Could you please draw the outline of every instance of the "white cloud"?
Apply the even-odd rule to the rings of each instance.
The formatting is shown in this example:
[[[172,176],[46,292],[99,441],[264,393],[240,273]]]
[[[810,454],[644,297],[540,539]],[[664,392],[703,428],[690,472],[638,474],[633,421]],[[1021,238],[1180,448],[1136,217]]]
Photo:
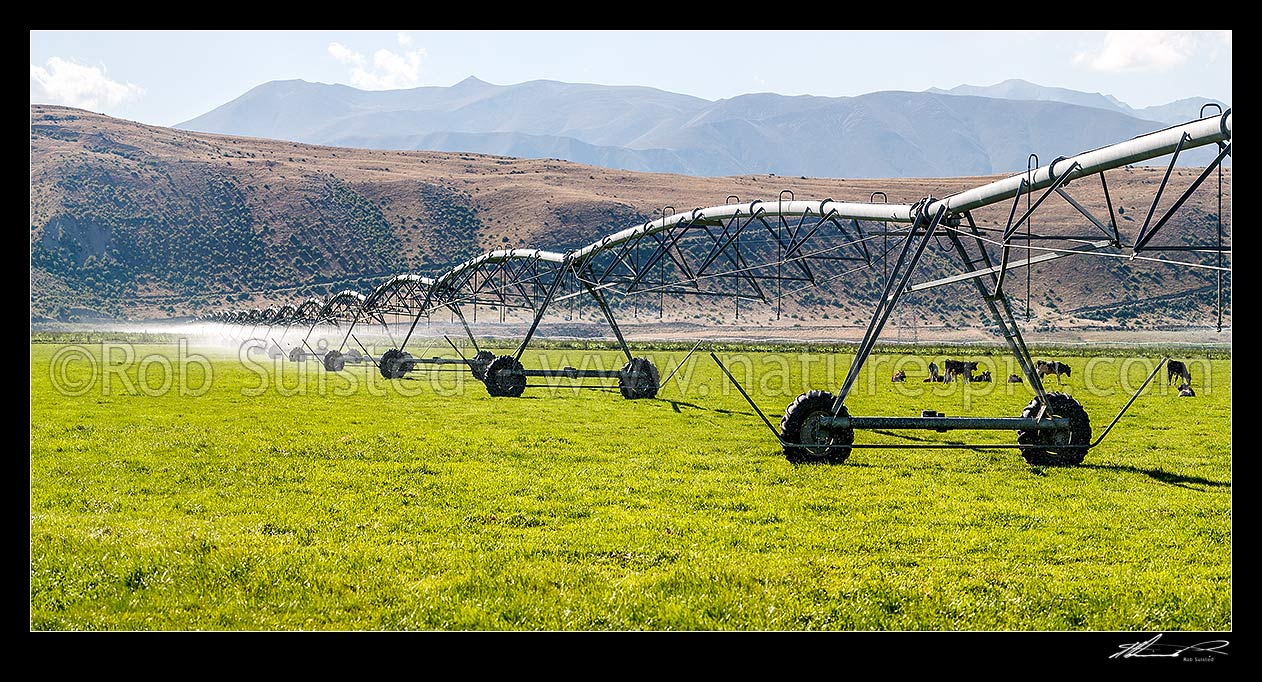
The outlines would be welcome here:
[[[334,42],[328,45],[328,53],[342,63],[352,67],[350,76],[351,84],[362,89],[371,90],[396,89],[414,87],[420,83],[421,60],[428,55],[424,48],[405,50],[400,54],[385,48],[378,49],[373,55],[371,66],[363,55],[350,49],[340,43]],[[411,45],[412,39],[408,34],[400,32],[398,36],[399,43],[404,46]]]
[[[331,42],[328,47],[328,51],[334,58],[343,63],[362,67],[364,63],[364,57],[338,42]]]
[[[1187,61],[1205,43],[1205,36],[1190,31],[1109,31],[1105,36],[1103,45],[1095,50],[1088,50],[1076,53],[1073,58],[1074,64],[1105,72],[1165,72]],[[1230,45],[1229,34],[1226,43]]]
[[[30,64],[30,94],[32,103],[60,104],[94,110],[117,106],[129,100],[142,96],[145,92],[144,88],[131,83],[123,83],[109,79],[103,68],[81,64],[55,56],[49,58],[44,67]]]

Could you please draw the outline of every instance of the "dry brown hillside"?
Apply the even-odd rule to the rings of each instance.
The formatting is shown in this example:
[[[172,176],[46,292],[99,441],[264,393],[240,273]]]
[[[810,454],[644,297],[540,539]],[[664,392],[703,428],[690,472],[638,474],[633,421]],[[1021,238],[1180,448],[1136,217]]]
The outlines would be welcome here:
[[[729,196],[772,201],[786,188],[800,199],[868,200],[874,190],[886,192],[892,203],[945,195],[989,181],[991,177],[904,179],[821,179],[768,176],[700,177],[619,171],[554,160],[532,160],[459,153],[377,151],[195,133],[135,123],[65,107],[35,105],[31,107],[31,256],[32,316],[66,319],[91,310],[118,317],[145,318],[189,315],[226,305],[257,305],[351,287],[365,289],[400,271],[434,272],[483,250],[508,246],[566,249],[659,215],[666,205],[681,210],[725,203]],[[1053,324],[1178,323],[1205,324],[1211,317],[1212,272],[1144,262],[1073,257],[1036,267],[1032,306],[1037,315]],[[1109,188],[1123,234],[1132,241],[1164,169],[1137,166],[1109,173]],[[856,293],[875,281],[860,277],[846,285],[785,302],[789,318],[811,319],[825,313],[861,318],[868,307]],[[1210,187],[1197,193],[1166,232],[1169,241],[1196,243],[1212,240],[1217,197]],[[947,323],[972,324],[979,309],[961,289],[941,289],[909,298],[916,315]],[[1068,204],[1054,196],[1035,218],[1036,230],[1057,229],[1085,232],[1088,226]],[[1073,196],[1103,217],[1103,196],[1098,182],[1082,181],[1069,188]],[[683,319],[718,320],[703,301],[671,313]],[[983,223],[1002,224],[1008,208],[993,207],[977,214]],[[1172,191],[1191,182],[1199,169],[1175,169]],[[1230,169],[1224,173],[1223,223],[1230,225]],[[949,272],[953,266],[938,255],[924,265],[927,274]]]

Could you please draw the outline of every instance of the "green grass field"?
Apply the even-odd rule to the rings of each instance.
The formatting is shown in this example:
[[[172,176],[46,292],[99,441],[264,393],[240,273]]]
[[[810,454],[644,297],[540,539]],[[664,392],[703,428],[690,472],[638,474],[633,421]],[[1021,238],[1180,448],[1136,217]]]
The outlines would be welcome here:
[[[530,389],[521,399],[493,398],[465,373],[389,382],[361,365],[331,377],[314,363],[281,364],[260,390],[260,374],[227,351],[197,350],[210,360],[211,382],[199,364],[165,387],[167,362],[180,373],[176,344],[134,346],[134,360],[101,361],[100,343],[86,344],[96,368],[72,345],[31,344],[31,628],[37,630],[413,630],[1166,630],[1231,628],[1231,361],[1189,358],[1198,397],[1180,399],[1161,375],[1082,467],[1032,469],[1015,450],[858,449],[840,466],[794,466],[709,358],[699,351],[653,400],[625,401],[616,392]],[[931,408],[953,415],[1017,416],[1031,397],[1027,386],[1001,383],[1012,369],[1003,356],[979,356],[1000,382],[988,385],[923,385],[918,364],[905,364],[910,383],[889,382],[899,357],[875,357],[847,404],[852,414],[912,415]],[[848,368],[849,356],[725,352],[721,356],[775,423],[794,396],[810,388],[836,389]],[[1098,435],[1157,360],[1069,357],[1075,375],[1067,389],[1087,407]],[[923,439],[1014,443],[1015,433],[908,432],[904,436],[859,432],[858,443],[918,443]],[[527,352],[526,367],[590,364],[622,365],[618,352],[549,350]],[[674,350],[649,353],[665,376],[685,354]]]

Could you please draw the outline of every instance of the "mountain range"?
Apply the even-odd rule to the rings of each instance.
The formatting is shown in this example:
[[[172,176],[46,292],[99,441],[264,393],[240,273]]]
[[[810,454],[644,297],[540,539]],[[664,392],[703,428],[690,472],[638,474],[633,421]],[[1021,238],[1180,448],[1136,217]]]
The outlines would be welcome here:
[[[1100,93],[1088,93],[1071,89],[1043,86],[1019,79],[1009,79],[992,86],[961,85],[947,90],[931,88],[925,92],[937,94],[986,97],[999,99],[1045,101],[1058,102],[1112,111],[1139,118],[1173,125],[1201,117],[1202,107],[1208,104],[1218,105],[1219,109],[1204,108],[1205,116],[1227,109],[1227,105],[1219,100],[1197,97],[1184,98],[1165,104],[1136,109],[1112,96]]]
[[[977,175],[1024,170],[1030,152],[1051,159],[1067,150],[1089,149],[1197,117],[1203,100],[1192,98],[1137,110],[1110,96],[1049,87],[1013,80],[987,87],[967,86],[922,92],[882,91],[854,97],[787,96],[761,92],[716,101],[644,87],[611,86],[539,80],[500,86],[471,77],[453,86],[374,91],[295,80],[267,82],[207,113],[174,126],[179,129],[357,148],[474,152],[528,158],[553,158],[617,169],[710,176],[764,173],[816,177],[911,177]],[[1190,165],[1205,163],[1213,156],[1208,150],[1195,150],[1179,160]]]

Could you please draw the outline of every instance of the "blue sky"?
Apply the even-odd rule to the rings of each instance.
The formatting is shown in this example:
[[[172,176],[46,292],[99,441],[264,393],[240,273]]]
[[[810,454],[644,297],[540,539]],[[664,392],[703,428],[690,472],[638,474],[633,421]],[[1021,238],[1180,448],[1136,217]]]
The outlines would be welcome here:
[[[377,89],[451,85],[471,75],[494,84],[510,84],[536,79],[648,86],[715,100],[752,92],[774,92],[787,95],[851,96],[879,90],[919,90],[963,84],[989,85],[1014,77],[1046,85],[1110,94],[1137,108],[1189,97],[1212,97],[1231,103],[1231,31],[807,31],[737,32],[675,31],[433,31],[401,29],[389,31],[34,31],[30,32],[31,102],[66,104],[152,124],[171,125],[195,117],[269,80],[296,79]]]

